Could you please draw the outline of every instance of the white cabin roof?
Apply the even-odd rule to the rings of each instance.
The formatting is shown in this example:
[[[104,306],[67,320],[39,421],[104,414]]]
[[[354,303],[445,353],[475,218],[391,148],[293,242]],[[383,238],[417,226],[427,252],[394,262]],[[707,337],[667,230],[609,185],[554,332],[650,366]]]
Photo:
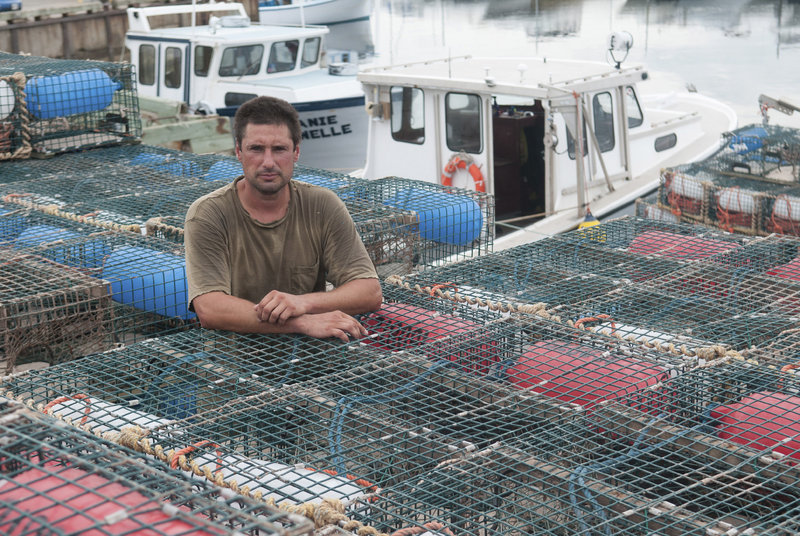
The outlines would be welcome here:
[[[273,41],[284,41],[292,39],[300,39],[324,35],[329,32],[328,28],[323,26],[305,26],[307,27],[250,24],[250,26],[240,27],[231,27],[221,26],[213,27],[206,25],[191,27],[166,28],[154,29],[145,32],[129,31],[128,38],[145,37],[150,40],[155,39],[175,39],[227,45],[247,43],[261,43]]]
[[[529,97],[539,99],[557,96],[573,91],[582,92],[625,84],[632,84],[647,78],[647,73],[642,66],[628,66],[618,70],[605,63],[567,60],[555,60],[538,57],[480,57],[465,56],[428,61],[375,67],[362,70],[358,75],[358,80],[365,84],[389,86],[394,85],[417,86],[425,88],[436,88],[446,91],[466,91]]]

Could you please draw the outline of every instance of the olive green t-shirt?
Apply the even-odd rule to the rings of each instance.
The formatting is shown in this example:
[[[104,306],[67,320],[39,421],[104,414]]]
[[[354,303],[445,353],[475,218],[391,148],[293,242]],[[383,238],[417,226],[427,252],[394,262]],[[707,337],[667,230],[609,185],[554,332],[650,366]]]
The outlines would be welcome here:
[[[187,211],[184,232],[190,309],[194,297],[213,291],[219,291],[257,303],[271,290],[300,294],[325,290],[327,281],[336,287],[355,279],[377,278],[376,272],[344,203],[331,190],[290,180],[290,201],[286,216],[267,225],[252,218],[239,201],[236,186],[240,177],[225,186],[196,200]]]

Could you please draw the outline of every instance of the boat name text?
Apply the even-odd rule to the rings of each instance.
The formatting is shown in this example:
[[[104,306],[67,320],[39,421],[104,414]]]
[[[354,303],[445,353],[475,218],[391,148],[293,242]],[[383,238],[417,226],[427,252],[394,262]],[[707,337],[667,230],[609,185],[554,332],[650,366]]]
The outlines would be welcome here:
[[[302,139],[317,139],[344,135],[352,133],[352,128],[349,123],[340,125],[336,115],[330,115],[311,118],[301,119],[301,125],[303,129]]]

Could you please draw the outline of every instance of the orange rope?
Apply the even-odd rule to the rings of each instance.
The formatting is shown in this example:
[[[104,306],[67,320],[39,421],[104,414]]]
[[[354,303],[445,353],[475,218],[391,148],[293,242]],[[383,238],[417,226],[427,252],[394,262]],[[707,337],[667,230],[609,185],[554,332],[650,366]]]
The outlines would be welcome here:
[[[170,462],[170,467],[174,469],[178,468],[179,457],[182,455],[187,456],[199,448],[206,446],[211,446],[216,448],[217,456],[217,463],[216,474],[220,473],[222,466],[222,455],[219,449],[219,445],[208,440],[202,440],[186,447],[175,452]]]
[[[90,398],[88,395],[82,394],[76,394],[71,396],[63,396],[56,399],[50,402],[45,406],[44,411],[46,413],[48,413],[52,407],[58,404],[71,400],[86,400],[86,405],[85,414],[79,423],[82,427],[87,421],[90,413],[91,413]]]
[[[452,282],[448,282],[444,283],[438,283],[431,286],[429,292],[430,296],[434,297],[436,290],[437,290],[450,287],[457,291],[457,286]]]
[[[410,536],[423,533],[429,530],[437,531],[448,536],[454,536],[454,533],[442,523],[434,521],[427,523],[420,527],[411,527],[400,529],[392,533],[391,536]]]
[[[609,321],[611,322],[612,330],[612,335],[616,328],[615,323],[610,315],[606,314],[600,314],[596,316],[584,317],[577,320],[574,322],[575,327],[579,327],[586,323],[590,322]]]
[[[15,198],[27,197],[33,195],[29,193],[11,193],[13,194],[8,194],[3,197],[3,201],[10,202]]]

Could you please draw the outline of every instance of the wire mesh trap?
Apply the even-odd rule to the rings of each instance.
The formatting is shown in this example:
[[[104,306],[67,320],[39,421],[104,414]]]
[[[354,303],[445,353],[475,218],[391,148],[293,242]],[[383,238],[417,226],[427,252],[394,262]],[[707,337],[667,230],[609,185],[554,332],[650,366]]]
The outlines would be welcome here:
[[[421,239],[416,246],[414,262],[416,269],[424,269],[440,263],[482,255],[491,252],[494,239],[494,201],[492,196],[483,193],[425,182],[394,177],[385,178],[357,183],[342,191],[340,195],[347,202],[364,202],[375,205],[389,207],[414,214],[418,220],[418,232]]]
[[[718,367],[697,369],[649,386],[650,395],[644,398],[641,391],[599,404],[592,412],[582,414],[585,419],[555,426],[555,432],[542,438],[540,430],[511,439],[503,439],[392,486],[387,486],[373,503],[358,506],[352,517],[387,533],[404,525],[436,523],[454,534],[498,535],[545,534],[625,535],[636,534],[684,535],[763,534],[787,536],[800,529],[800,476],[794,458],[800,457],[800,444],[797,440],[800,405],[796,378],[740,363]]]
[[[736,129],[723,136],[722,146],[718,152],[702,162],[704,167],[719,173],[727,173],[753,177],[778,183],[799,183],[798,166],[800,162],[800,136],[795,129],[773,125],[763,125],[751,124]]]
[[[111,299],[104,282],[75,270],[37,256],[14,253],[0,248],[0,294],[2,298],[0,305],[0,355],[5,373],[24,363],[43,361],[52,364],[73,359],[104,348],[109,335],[107,321],[112,309]]]
[[[170,535],[219,535],[238,534],[296,536],[313,534],[313,524],[303,518],[189,478],[147,457],[90,435],[6,400],[0,400],[0,431],[3,438],[0,450],[0,531],[8,535],[78,534],[95,536],[125,534]]]
[[[103,323],[109,346],[128,343],[160,334],[196,327],[195,314],[188,311],[185,263],[182,245],[152,237],[148,238],[128,232],[103,231],[87,232],[92,226],[82,226],[34,211],[12,212],[0,215],[0,222],[7,221],[13,240],[6,240],[14,253],[41,257],[48,263],[78,271],[104,288],[111,299],[111,308]],[[16,292],[25,295],[27,282],[20,280],[15,283]]]
[[[142,130],[133,68],[130,64],[80,60],[61,60],[4,53],[0,53],[0,93],[3,104],[0,114],[4,142],[8,147],[10,156],[26,158],[33,154],[52,154],[84,148],[133,142],[141,138]],[[31,150],[18,151],[27,144]]]
[[[703,266],[669,274],[663,278],[650,281],[647,287],[636,285],[595,296],[581,302],[556,307],[548,312],[583,324],[595,331],[611,334],[626,339],[631,338],[642,343],[684,345],[692,348],[705,347],[717,344],[740,350],[769,341],[782,331],[796,326],[798,321],[793,312],[778,309],[771,299],[791,304],[794,291],[779,294],[786,286],[782,282],[774,283],[764,278],[732,276],[717,266]]]
[[[226,182],[221,179],[233,172],[226,173],[237,161],[218,155],[198,155],[143,145],[107,147],[62,155],[58,158],[10,163],[4,185],[0,189],[8,201],[42,207],[51,207],[101,223],[145,227],[146,220],[156,217],[176,217],[182,221],[189,206],[194,200],[223,186]]]

